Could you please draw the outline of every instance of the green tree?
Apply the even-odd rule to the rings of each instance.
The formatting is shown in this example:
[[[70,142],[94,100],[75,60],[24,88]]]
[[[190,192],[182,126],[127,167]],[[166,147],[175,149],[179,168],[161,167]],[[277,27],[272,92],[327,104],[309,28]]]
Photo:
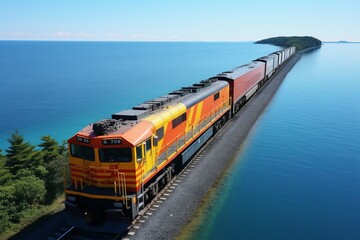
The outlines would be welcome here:
[[[44,201],[46,193],[44,181],[40,179],[33,175],[33,171],[26,169],[20,169],[15,177],[15,181],[8,185],[0,187],[0,234],[13,224],[11,223],[19,223],[20,218],[22,217],[25,211],[40,204]]]
[[[9,217],[7,211],[4,211],[3,207],[0,206],[0,234],[6,230],[9,226],[10,224]]]
[[[5,157],[0,149],[0,185],[0,214],[0,234],[8,228],[14,223],[18,223],[21,217],[27,214],[30,209],[46,202],[50,204],[59,194],[63,192],[63,178],[62,171],[64,166],[68,159],[66,145],[65,141],[61,146],[54,139],[49,136],[45,136],[41,138],[42,142],[39,146],[42,150],[36,150],[34,146],[27,142],[23,138],[17,131],[8,139],[10,146],[6,151]]]
[[[34,175],[39,178],[39,179],[46,180],[47,177],[49,173],[45,166],[38,166],[38,167],[34,169]]]
[[[2,186],[8,183],[12,176],[8,169],[6,168],[5,164],[6,158],[2,155],[2,151],[0,148],[0,186]]]
[[[21,212],[19,211],[15,202],[14,192],[14,188],[13,185],[7,185],[9,186],[4,186],[0,187],[0,233],[10,226],[11,223],[15,223],[19,221]]]
[[[48,173],[45,180],[45,184],[47,192],[46,201],[47,202],[49,203],[53,201],[57,196],[63,192],[64,186],[63,179],[64,179],[63,175],[63,171],[65,163],[67,159],[66,157],[58,157],[57,159],[46,164],[45,166]]]
[[[34,176],[34,172],[32,170],[28,169],[20,169],[15,176],[15,179],[20,179],[31,176]]]
[[[59,155],[59,146],[57,141],[49,136],[44,136],[41,138],[42,142],[42,143],[38,145],[38,146],[42,148],[43,157],[43,161],[44,163],[48,163],[51,161],[55,160]]]
[[[16,175],[19,170],[25,168],[33,170],[37,168],[38,166],[42,165],[42,159],[41,152],[35,150],[34,146],[27,142],[24,142],[24,138],[16,131],[8,140],[11,146],[6,150],[7,153],[6,158],[6,166],[13,175]]]
[[[63,156],[68,156],[68,144],[66,140],[63,140],[61,144],[59,146],[59,154]]]
[[[33,207],[40,204],[44,201],[46,194],[45,184],[44,181],[36,177],[37,176],[30,175],[16,180],[14,183],[14,196],[16,201],[15,201],[20,207],[21,205],[22,210],[31,207]]]
[[[42,151],[44,165],[46,170],[46,176],[43,178],[45,182],[45,186],[47,191],[46,202],[51,203],[63,190],[63,175],[62,171],[63,169],[64,163],[67,159],[67,152],[63,141],[63,146],[59,146],[58,142],[54,139],[49,136],[45,136],[41,138],[42,143],[37,146],[42,147],[41,153]],[[38,168],[35,175],[41,178],[39,174],[39,169]]]

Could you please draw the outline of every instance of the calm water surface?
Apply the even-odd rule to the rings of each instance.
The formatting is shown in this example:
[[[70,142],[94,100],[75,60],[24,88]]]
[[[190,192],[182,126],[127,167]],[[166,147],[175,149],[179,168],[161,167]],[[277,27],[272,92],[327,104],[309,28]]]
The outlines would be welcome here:
[[[357,57],[360,53],[360,44],[325,44],[320,50],[304,55],[286,78],[267,110],[258,121],[233,168],[219,188],[215,198],[208,204],[204,215],[198,214],[197,221],[201,220],[200,224],[192,223],[190,238],[195,239],[360,239],[360,88],[359,64]]]
[[[281,86],[276,96],[253,130],[241,154],[208,208],[201,224],[196,226],[190,238],[198,239],[360,239],[360,87],[359,66],[357,58],[360,54],[360,44],[325,44],[322,49],[303,56],[302,60],[295,66]],[[69,137],[87,124],[110,116],[110,114],[162,95],[177,88],[194,83],[274,51],[277,47],[247,43],[99,43],[59,42],[14,42],[0,41],[0,149],[6,149],[8,145],[6,140],[16,129],[34,144],[40,143],[40,137],[48,134],[60,141]]]
[[[114,113],[157,97],[182,87],[210,77],[220,72],[225,71],[277,50],[277,47],[266,45],[255,45],[251,43],[196,43],[136,42],[52,42],[0,41],[0,149],[6,149],[8,145],[7,140],[14,131],[18,130],[27,140],[34,144],[39,144],[41,136],[50,135],[60,141],[67,139],[89,123],[110,117]]]

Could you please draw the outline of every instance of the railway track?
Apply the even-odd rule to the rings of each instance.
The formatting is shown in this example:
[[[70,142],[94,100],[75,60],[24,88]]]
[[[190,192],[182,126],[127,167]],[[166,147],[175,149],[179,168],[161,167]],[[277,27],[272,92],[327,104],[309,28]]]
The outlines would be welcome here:
[[[77,228],[73,226],[69,228],[63,228],[57,232],[52,236],[47,239],[50,240],[99,240],[112,240],[121,239],[123,235],[115,234],[111,234],[92,232],[88,231]]]

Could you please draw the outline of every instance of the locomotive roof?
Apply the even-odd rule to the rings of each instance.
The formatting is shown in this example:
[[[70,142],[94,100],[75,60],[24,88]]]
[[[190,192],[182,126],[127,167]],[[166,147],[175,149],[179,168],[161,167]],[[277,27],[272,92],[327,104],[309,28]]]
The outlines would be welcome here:
[[[92,134],[96,135],[123,134],[129,130],[141,120],[153,114],[156,114],[169,106],[181,103],[185,105],[188,108],[209,96],[219,91],[229,84],[224,81],[217,81],[217,79],[208,79],[192,85],[188,87],[184,87],[180,89],[163,96],[150,100],[126,110],[113,114],[111,119],[105,119],[91,124],[84,128],[81,132],[91,135]],[[110,126],[111,131],[104,133],[96,133],[93,131],[97,126],[102,124],[105,126]]]
[[[114,119],[126,121],[127,120],[139,120],[144,118],[172,104],[182,103],[188,108],[210,95],[215,93],[225,87],[228,83],[221,81],[217,81],[215,78],[210,80],[205,80],[199,83],[194,84],[188,87],[184,87],[180,89],[163,96],[147,101],[128,110],[124,110],[120,112],[113,114],[112,117]]]

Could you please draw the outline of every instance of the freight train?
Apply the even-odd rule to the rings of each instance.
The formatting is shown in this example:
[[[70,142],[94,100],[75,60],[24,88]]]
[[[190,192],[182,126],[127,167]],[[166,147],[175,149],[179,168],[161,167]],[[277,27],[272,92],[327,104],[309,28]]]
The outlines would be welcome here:
[[[295,47],[290,47],[257,59],[250,63],[222,73],[188,87],[184,87],[168,94],[145,102],[129,110],[125,110],[112,114],[111,118],[92,123],[77,133],[68,140],[69,156],[68,177],[65,177],[65,207],[70,212],[72,224],[84,228],[90,228],[96,231],[116,232],[119,225],[127,221],[131,222],[143,210],[146,205],[171,179],[212,136],[225,124],[227,120],[235,115],[254,93],[266,83],[289,59],[295,52]]]

